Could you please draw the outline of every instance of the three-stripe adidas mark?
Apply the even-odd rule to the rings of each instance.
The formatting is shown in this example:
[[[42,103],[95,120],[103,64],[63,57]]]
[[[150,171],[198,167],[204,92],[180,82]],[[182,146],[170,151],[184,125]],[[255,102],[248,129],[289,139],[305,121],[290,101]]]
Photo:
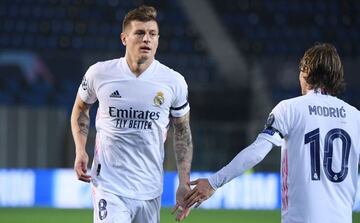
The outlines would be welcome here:
[[[122,97],[119,93],[118,90],[114,91],[110,96],[111,97],[117,98],[121,98]]]

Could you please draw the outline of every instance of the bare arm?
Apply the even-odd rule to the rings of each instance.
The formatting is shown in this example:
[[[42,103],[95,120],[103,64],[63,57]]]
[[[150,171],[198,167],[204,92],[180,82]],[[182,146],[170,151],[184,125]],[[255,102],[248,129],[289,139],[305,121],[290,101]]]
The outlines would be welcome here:
[[[190,191],[190,172],[192,159],[193,149],[192,138],[189,118],[190,116],[188,112],[185,116],[177,118],[172,118],[172,121],[174,129],[174,141],[175,147],[174,147],[177,166],[179,178],[179,186],[176,195],[176,204],[173,210],[173,213],[177,211],[176,221],[177,220],[179,221],[187,217],[190,209],[185,209],[184,201],[184,197],[186,193]]]
[[[172,118],[174,130],[175,155],[176,159],[178,172],[179,176],[179,180],[180,184],[189,184],[190,173],[193,151],[192,137],[191,133],[189,117],[189,112],[185,116],[177,118]]]
[[[90,176],[86,174],[87,170],[88,158],[86,151],[86,143],[88,135],[90,122],[89,114],[90,106],[84,102],[80,99],[79,95],[77,95],[73,108],[71,116],[71,126],[73,138],[75,143],[76,151],[76,157],[75,161],[74,166],[75,171],[79,180],[87,182],[90,182]]]

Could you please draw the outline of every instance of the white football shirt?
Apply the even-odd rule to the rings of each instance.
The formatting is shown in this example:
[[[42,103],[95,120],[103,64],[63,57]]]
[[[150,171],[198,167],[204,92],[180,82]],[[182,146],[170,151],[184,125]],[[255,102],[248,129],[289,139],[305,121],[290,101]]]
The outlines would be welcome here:
[[[85,103],[93,104],[96,100],[100,101],[96,119],[96,128],[97,132],[94,157],[91,174],[93,185],[99,189],[125,197],[141,200],[148,200],[160,196],[162,192],[163,176],[164,145],[169,123],[169,116],[180,117],[186,114],[190,109],[187,99],[187,85],[184,79],[180,74],[160,63],[156,59],[138,78],[133,74],[124,58],[95,63],[87,71],[79,88],[78,93],[80,97]]]
[[[358,110],[338,98],[315,91],[310,91],[305,95],[280,102],[272,111],[267,122],[267,128],[258,136],[264,138],[276,145],[282,145],[282,161],[281,165],[282,185],[282,223],[317,223],[321,222],[332,223],[352,223],[352,208],[354,203],[357,186],[360,145],[360,115]],[[278,135],[282,136],[286,140],[279,140]]]

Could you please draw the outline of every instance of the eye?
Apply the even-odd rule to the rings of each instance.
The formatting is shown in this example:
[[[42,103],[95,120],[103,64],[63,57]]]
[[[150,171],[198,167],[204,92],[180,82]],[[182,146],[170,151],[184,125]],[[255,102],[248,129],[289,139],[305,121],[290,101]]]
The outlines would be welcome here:
[[[144,35],[145,32],[144,32],[140,30],[138,31],[137,32],[136,30],[135,35],[140,36]]]

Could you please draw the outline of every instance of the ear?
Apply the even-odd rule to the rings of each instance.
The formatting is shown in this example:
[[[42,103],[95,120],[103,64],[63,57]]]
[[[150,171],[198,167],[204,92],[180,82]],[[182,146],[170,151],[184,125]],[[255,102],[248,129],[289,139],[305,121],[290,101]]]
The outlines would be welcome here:
[[[120,39],[121,39],[123,45],[126,46],[126,37],[127,37],[125,33],[123,31],[120,35]]]

